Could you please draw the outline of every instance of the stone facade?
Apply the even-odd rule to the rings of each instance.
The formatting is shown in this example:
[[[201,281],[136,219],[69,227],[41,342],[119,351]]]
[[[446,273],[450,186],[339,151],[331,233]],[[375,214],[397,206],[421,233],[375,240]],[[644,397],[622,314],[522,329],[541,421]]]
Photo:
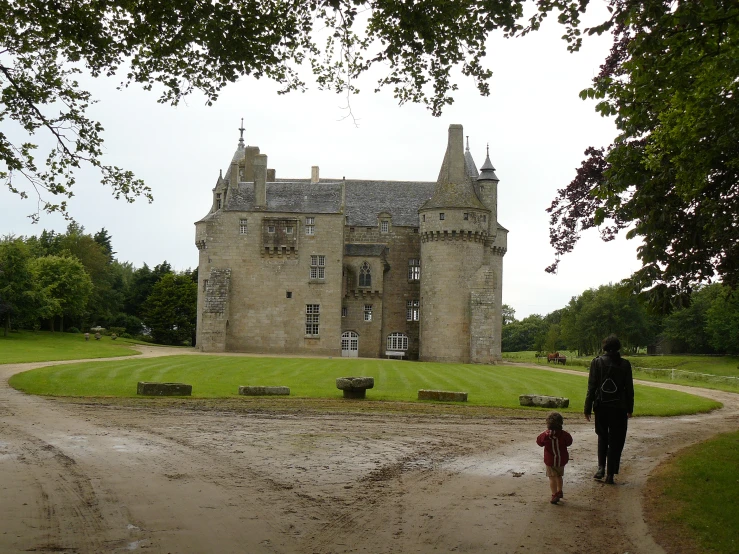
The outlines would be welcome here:
[[[312,168],[311,179],[276,179],[275,170],[267,168],[267,157],[255,147],[245,146],[242,138],[227,170],[218,177],[209,213],[196,224],[196,244],[199,250],[199,280],[197,346],[205,352],[239,351],[243,352],[372,357],[401,352],[409,359],[455,362],[493,363],[500,360],[502,281],[502,258],[506,250],[506,231],[497,221],[497,178],[488,156],[479,173],[468,150],[463,149],[462,127],[451,125],[446,156],[437,183],[321,179],[317,167]]]

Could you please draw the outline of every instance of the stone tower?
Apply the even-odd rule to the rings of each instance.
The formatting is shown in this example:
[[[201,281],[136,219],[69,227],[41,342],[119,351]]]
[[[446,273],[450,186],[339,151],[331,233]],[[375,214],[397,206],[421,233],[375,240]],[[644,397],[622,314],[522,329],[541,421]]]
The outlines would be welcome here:
[[[491,208],[480,199],[478,181],[471,178],[464,150],[462,125],[450,125],[447,149],[433,195],[419,210],[421,242],[421,294],[420,359],[425,361],[490,363],[496,361],[495,344],[499,345],[500,337],[496,333],[496,315],[499,319],[500,305],[496,305],[496,290],[499,286],[500,279],[491,263],[491,230],[498,227]],[[483,191],[488,184],[490,180],[483,180]]]

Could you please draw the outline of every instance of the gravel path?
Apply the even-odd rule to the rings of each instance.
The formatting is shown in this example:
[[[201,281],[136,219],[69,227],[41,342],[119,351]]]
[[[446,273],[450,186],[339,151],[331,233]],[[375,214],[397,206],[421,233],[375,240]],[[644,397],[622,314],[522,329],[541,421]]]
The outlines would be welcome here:
[[[540,452],[533,439],[542,429],[541,422],[528,419],[382,414],[261,413],[248,414],[161,407],[82,403],[29,396],[9,388],[6,380],[13,374],[51,362],[0,366],[0,552],[70,552],[87,553],[143,551],[153,553],[419,553],[436,552],[509,553],[546,551],[557,553],[661,553],[642,517],[641,497],[648,473],[674,451],[719,433],[739,429],[739,394],[647,382],[641,384],[685,391],[722,401],[725,407],[710,414],[672,418],[635,418],[631,421],[618,485],[608,487],[591,479],[595,463],[595,436],[591,424],[571,418],[565,422],[575,441],[565,477],[565,500],[552,507]],[[156,347],[141,347],[143,357],[195,352]],[[581,376],[586,387],[585,373],[558,369]]]

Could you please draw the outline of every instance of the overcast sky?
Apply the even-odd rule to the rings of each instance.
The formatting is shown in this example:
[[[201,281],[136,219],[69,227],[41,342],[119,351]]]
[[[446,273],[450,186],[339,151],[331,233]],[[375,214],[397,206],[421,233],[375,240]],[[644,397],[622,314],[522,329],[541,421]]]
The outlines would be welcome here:
[[[318,164],[322,178],[436,180],[445,150],[449,123],[463,124],[477,167],[483,164],[487,142],[499,180],[499,221],[510,231],[504,265],[503,301],[514,308],[519,319],[533,313],[545,314],[562,306],[586,289],[625,278],[639,267],[636,255],[637,241],[621,238],[604,244],[594,230],[584,236],[573,252],[563,258],[557,276],[543,272],[555,257],[549,244],[547,208],[558,190],[570,182],[587,146],[607,146],[615,135],[614,123],[595,114],[593,101],[580,101],[578,92],[589,85],[610,47],[609,37],[586,37],[583,51],[570,55],[561,39],[563,29],[551,21],[541,31],[515,41],[493,36],[489,41],[487,64],[493,71],[490,97],[480,97],[471,82],[461,80],[455,103],[436,119],[422,106],[398,106],[390,90],[375,94],[372,78],[359,83],[363,91],[350,99],[358,127],[345,117],[346,98],[317,90],[278,97],[274,83],[244,79],[226,88],[215,105],[207,108],[199,95],[174,108],[156,103],[156,94],[134,87],[116,91],[117,79],[84,80],[99,102],[90,112],[105,127],[105,162],[132,170],[153,189],[155,203],[115,201],[90,170],[81,171],[70,206],[71,214],[92,234],[104,226],[112,236],[118,260],[153,266],[167,259],[178,270],[197,266],[193,223],[208,213],[212,190],[221,168],[226,168],[238,143],[240,119],[244,118],[246,144],[259,146],[280,178],[310,178],[310,167]],[[44,216],[36,226],[25,216],[35,209],[33,200],[21,201],[5,189],[0,190],[0,234],[35,235],[45,228],[63,232],[67,223],[59,216]]]

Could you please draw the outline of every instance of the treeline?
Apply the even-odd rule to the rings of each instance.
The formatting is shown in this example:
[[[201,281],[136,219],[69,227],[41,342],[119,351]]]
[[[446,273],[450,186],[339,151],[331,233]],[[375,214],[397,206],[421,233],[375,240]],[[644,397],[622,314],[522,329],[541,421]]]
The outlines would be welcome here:
[[[196,321],[197,287],[197,270],[177,272],[165,261],[151,269],[145,264],[139,268],[116,259],[111,236],[104,228],[93,235],[86,233],[83,226],[71,222],[64,234],[43,231],[40,236],[22,237],[8,236],[0,239],[0,319],[6,336],[13,329],[47,329],[51,331],[87,332],[92,328],[101,327],[120,336],[136,337],[164,344],[193,344]]]
[[[632,353],[651,346],[658,347],[662,353],[721,354],[739,354],[739,291],[733,291],[719,283],[697,287],[691,295],[689,304],[673,311],[669,315],[655,314],[623,287],[611,284],[588,290],[570,300],[567,306],[544,316],[533,314],[519,321],[511,307],[505,305],[503,313],[502,350],[506,352],[524,351],[551,352],[562,350],[574,351],[583,356],[595,355],[599,350],[602,338],[613,332],[619,336],[625,352]]]

